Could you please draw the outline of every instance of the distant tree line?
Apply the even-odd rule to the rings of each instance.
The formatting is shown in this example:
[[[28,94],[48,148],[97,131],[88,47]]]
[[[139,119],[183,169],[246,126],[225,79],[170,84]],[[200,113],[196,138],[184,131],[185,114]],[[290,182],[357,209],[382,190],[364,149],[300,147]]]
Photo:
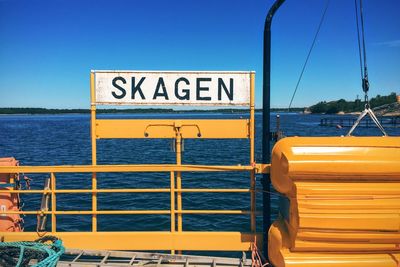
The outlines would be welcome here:
[[[313,113],[318,113],[335,114],[339,112],[346,112],[344,113],[353,112],[358,112],[364,110],[364,102],[359,99],[352,101],[347,101],[343,99],[339,99],[341,100],[327,102],[325,101],[320,102],[312,106],[308,109]],[[386,96],[377,95],[376,97],[370,99],[370,104],[371,108],[373,108],[392,103],[396,102],[396,93],[392,92],[392,93]]]
[[[206,113],[244,113],[249,112],[249,109],[242,109],[244,108],[236,109],[229,108],[223,109],[210,109],[188,110],[160,109],[162,108],[149,108],[127,109],[117,109],[113,108],[111,109],[97,109],[97,114],[103,114],[140,113]],[[89,114],[91,110],[87,109],[58,109],[36,108],[22,108],[6,107],[4,108],[0,108],[0,114]],[[271,111],[280,112],[284,112],[288,109],[273,108],[272,107]],[[303,111],[305,108],[292,108],[291,111],[296,112]],[[256,109],[256,112],[261,112],[263,109]]]
[[[87,109],[56,109],[36,108],[20,108],[6,107],[4,108],[0,108],[0,114],[48,114],[69,113],[88,113],[91,111]]]
[[[36,108],[21,108],[7,107],[5,108],[0,108],[0,114],[87,114],[91,113],[89,109],[58,109]],[[166,113],[173,112],[173,109],[156,109],[152,108],[146,109],[141,108],[139,109],[97,109],[97,113],[103,113],[101,114],[108,113],[161,113],[159,112]]]

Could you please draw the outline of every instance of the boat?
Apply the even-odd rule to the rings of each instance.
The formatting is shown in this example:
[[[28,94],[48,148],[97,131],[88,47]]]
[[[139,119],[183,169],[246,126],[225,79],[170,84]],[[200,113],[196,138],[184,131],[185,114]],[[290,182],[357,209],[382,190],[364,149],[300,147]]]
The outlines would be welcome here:
[[[90,130],[92,163],[88,165],[19,166],[17,159],[9,158],[0,160],[1,211],[0,222],[1,249],[9,244],[32,245],[53,241],[47,248],[57,248],[58,257],[64,254],[60,261],[55,256],[48,266],[54,266],[58,260],[58,266],[137,266],[141,265],[162,266],[267,266],[364,266],[399,267],[400,260],[400,137],[390,137],[383,131],[380,137],[356,137],[351,135],[338,137],[279,137],[271,152],[270,107],[270,86],[271,34],[272,19],[285,0],[276,0],[267,14],[264,33],[263,120],[262,163],[255,162],[255,73],[251,71],[225,72],[195,71],[142,71],[94,70],[90,72],[91,114]],[[97,116],[97,105],[173,105],[244,106],[248,108],[249,118],[229,119],[104,119]],[[176,164],[98,164],[97,140],[102,139],[172,139],[176,158]],[[245,165],[182,165],[182,146],[185,139],[247,139],[249,143],[249,163]],[[169,210],[105,210],[98,207],[98,195],[125,193],[134,194],[154,192],[170,194]],[[244,214],[250,217],[249,229],[245,232],[182,231],[183,217],[187,214]],[[182,203],[182,194],[189,193],[244,193],[250,195],[250,210],[184,210]],[[118,231],[100,231],[98,216],[105,215],[121,216],[134,215],[162,214],[170,217],[170,230],[135,232],[122,229]],[[170,186],[166,188],[119,188],[105,189],[98,186],[98,173],[142,173],[160,172],[169,177]],[[187,172],[232,172],[242,172],[249,177],[249,188],[182,188],[182,176]],[[91,194],[91,210],[57,210],[57,197],[61,194]],[[66,232],[57,230],[57,216],[70,216],[87,215],[91,217],[90,231]],[[58,189],[57,178],[61,174],[90,173],[91,189]],[[25,174],[49,174],[42,191],[19,187]],[[36,194],[42,197],[42,205],[35,210],[24,210],[18,203],[19,195]],[[199,256],[182,253],[198,251],[244,251],[242,258]],[[256,218],[260,211],[256,210],[256,175],[262,175],[262,230],[257,229]],[[280,198],[280,216],[271,224],[271,182]],[[23,231],[22,215],[36,215],[38,219],[37,231]],[[373,113],[367,105],[363,116],[370,115],[376,124]],[[65,248],[61,249],[59,239]]]

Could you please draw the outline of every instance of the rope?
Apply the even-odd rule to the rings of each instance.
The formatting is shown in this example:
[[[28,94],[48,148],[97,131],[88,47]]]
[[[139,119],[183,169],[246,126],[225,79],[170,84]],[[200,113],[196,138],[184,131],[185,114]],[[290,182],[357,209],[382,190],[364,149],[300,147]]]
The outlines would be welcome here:
[[[289,112],[291,107],[291,106],[297,91],[304,72],[314,46],[319,33],[326,14],[329,4],[330,0],[326,0],[326,2],[322,17],[321,18],[316,32],[310,48],[307,56],[302,69],[298,80],[294,91],[292,95],[288,109]]]
[[[46,236],[36,240],[33,242],[29,241],[15,242],[0,242],[0,266],[9,267],[23,267],[27,266],[38,267],[55,267],[61,255],[64,253],[65,249],[63,245],[61,240],[53,236]],[[29,265],[30,261],[36,258],[37,263],[33,265]],[[51,244],[46,242],[51,241]]]
[[[264,257],[259,252],[259,250],[256,244],[256,236],[253,243],[251,243],[251,249],[252,255],[251,253],[252,261],[252,267],[263,267],[268,266],[270,265]]]

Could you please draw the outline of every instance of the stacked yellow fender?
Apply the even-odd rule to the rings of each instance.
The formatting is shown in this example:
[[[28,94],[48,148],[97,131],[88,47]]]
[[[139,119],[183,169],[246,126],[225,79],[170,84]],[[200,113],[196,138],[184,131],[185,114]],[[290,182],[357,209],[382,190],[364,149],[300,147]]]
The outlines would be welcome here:
[[[269,233],[269,256],[274,266],[325,266],[400,267],[400,137],[338,137],[306,138],[294,137],[280,140],[273,149],[272,155],[271,178],[274,187],[281,195],[281,216],[271,227]]]

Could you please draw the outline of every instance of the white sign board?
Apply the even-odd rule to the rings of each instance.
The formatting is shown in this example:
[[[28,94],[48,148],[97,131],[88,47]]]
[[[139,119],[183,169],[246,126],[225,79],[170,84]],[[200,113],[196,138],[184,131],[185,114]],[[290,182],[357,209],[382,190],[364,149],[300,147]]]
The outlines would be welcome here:
[[[95,75],[95,103],[100,104],[123,105],[223,105],[249,105],[250,99],[250,72],[176,72],[170,71],[166,72],[144,71],[93,71]]]

